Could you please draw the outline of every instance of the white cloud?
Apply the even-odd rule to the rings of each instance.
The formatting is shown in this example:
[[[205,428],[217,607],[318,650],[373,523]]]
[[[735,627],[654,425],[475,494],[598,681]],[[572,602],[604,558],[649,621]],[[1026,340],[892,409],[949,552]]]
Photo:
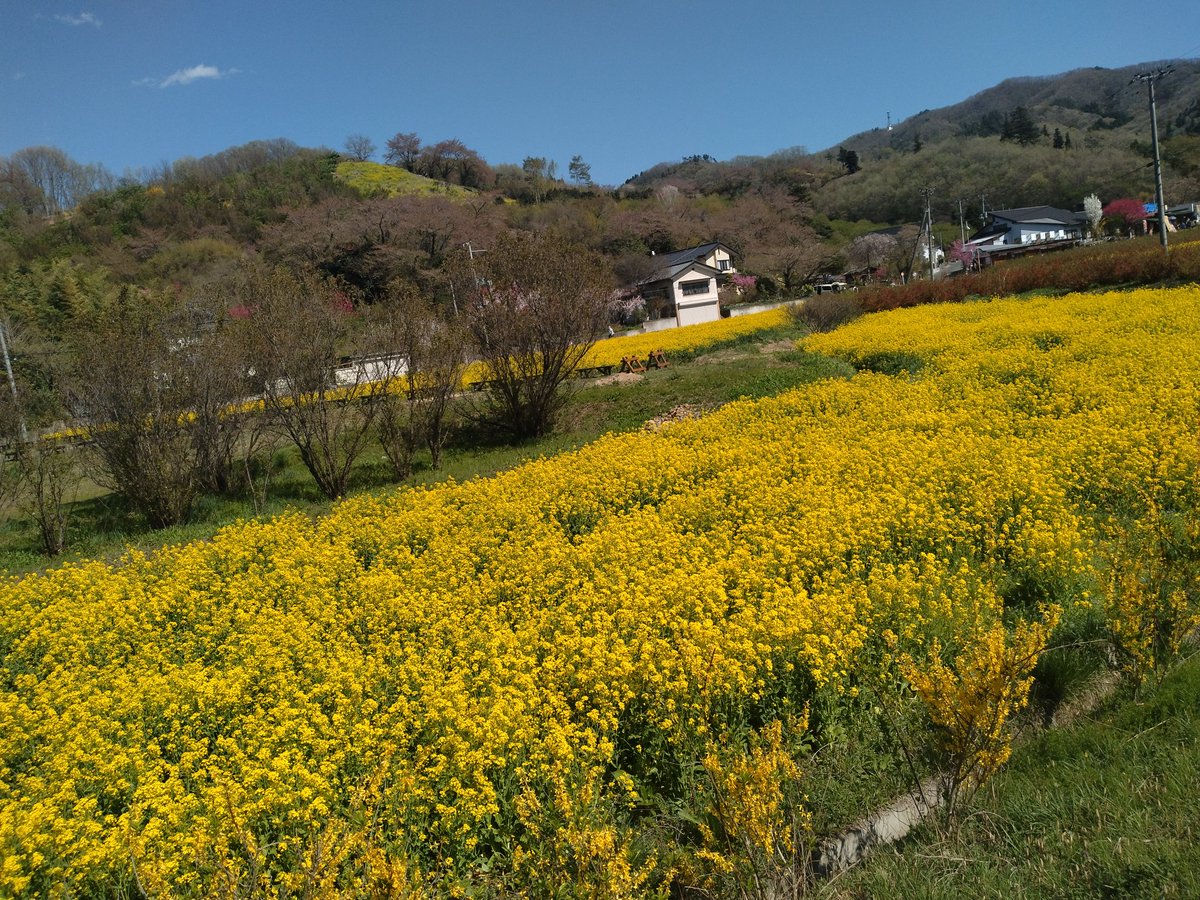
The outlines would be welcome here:
[[[82,12],[77,15],[54,15],[55,20],[61,23],[73,26],[91,25],[98,28],[102,25],[101,21],[93,13],[87,12]]]
[[[238,73],[239,69],[230,69],[223,71],[216,67],[204,64],[200,64],[186,69],[181,69],[162,79],[144,79],[134,84],[156,84],[163,88],[179,85],[186,85],[201,79],[221,79]]]

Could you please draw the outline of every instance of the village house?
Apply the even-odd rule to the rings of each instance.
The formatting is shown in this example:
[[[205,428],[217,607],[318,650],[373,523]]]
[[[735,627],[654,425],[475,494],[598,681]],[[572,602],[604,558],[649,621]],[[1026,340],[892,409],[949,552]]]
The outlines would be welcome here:
[[[1082,239],[1085,220],[1083,214],[1046,206],[990,211],[990,222],[970,238],[967,245],[983,249],[1001,246],[1015,246],[1047,241],[1078,240]]]
[[[735,272],[732,250],[721,242],[711,242],[702,245],[655,256],[656,267],[652,273],[640,282],[637,289],[645,301],[648,321],[675,319],[675,325],[682,326],[717,320],[721,317],[718,292],[728,275]]]

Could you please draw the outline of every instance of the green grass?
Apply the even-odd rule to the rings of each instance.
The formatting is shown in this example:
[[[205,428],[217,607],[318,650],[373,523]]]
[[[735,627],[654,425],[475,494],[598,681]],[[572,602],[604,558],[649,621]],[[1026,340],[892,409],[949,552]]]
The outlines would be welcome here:
[[[789,326],[740,337],[696,355],[674,355],[669,368],[650,371],[634,384],[603,384],[578,379],[570,384],[572,395],[557,430],[544,438],[515,446],[494,442],[465,430],[458,443],[447,447],[439,470],[430,469],[428,455],[418,456],[414,473],[404,484],[427,485],[453,478],[458,481],[492,475],[531,459],[574,449],[608,432],[636,430],[649,420],[685,403],[707,409],[744,397],[766,397],[818,379],[851,376],[853,369],[840,361],[792,349],[792,343],[803,331]],[[189,524],[154,531],[130,509],[122,497],[87,485],[85,497],[71,506],[68,530],[68,551],[59,561],[118,557],[128,545],[145,549],[209,537],[224,524],[257,515],[250,498],[201,496]],[[293,508],[318,516],[331,506],[319,493],[293,446],[274,454],[266,504],[258,514],[268,516]],[[17,518],[0,521],[0,569],[13,575],[44,569],[49,560],[38,552],[33,527]],[[374,444],[360,457],[351,475],[350,493],[384,490],[397,486],[381,449]],[[481,395],[467,396],[463,402],[477,402]]]
[[[1200,656],[1194,656],[1170,674],[1161,686],[1139,704],[1118,696],[1096,714],[1069,727],[1043,733],[1019,746],[1008,766],[976,798],[957,825],[925,825],[897,850],[882,850],[856,870],[819,887],[816,896],[865,898],[881,896],[934,898],[970,896],[975,898],[1200,897],[1200,818],[1195,807],[1200,796]]]
[[[365,196],[380,196],[393,197],[412,194],[425,195],[438,194],[455,198],[471,197],[475,192],[463,187],[439,181],[393,166],[370,162],[343,161],[337,165],[335,175],[339,179]]]

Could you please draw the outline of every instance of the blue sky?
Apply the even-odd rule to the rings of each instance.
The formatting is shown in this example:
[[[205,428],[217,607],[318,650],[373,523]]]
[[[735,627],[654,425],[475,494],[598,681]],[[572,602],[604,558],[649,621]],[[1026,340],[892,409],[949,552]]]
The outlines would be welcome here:
[[[102,163],[117,175],[259,139],[285,137],[305,146],[341,148],[348,134],[366,134],[380,146],[396,132],[415,132],[428,143],[456,136],[494,165],[540,155],[556,160],[562,173],[573,154],[583,155],[597,183],[617,184],[658,162],[704,153],[722,159],[800,146],[820,151],[859,131],[962,100],[1008,77],[1053,74],[1084,66],[1116,67],[1154,60],[1200,56],[1200,1],[1162,0],[1152,5],[1113,0],[1065,0],[996,4],[889,0],[746,0],[739,2],[641,0],[459,0],[455,3],[309,0],[0,0],[0,156],[32,145],[57,145],[80,163]]]

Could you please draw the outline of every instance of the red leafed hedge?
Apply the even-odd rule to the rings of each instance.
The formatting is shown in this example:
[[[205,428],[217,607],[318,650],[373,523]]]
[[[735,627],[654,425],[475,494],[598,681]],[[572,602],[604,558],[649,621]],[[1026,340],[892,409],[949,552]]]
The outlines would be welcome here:
[[[877,311],[933,303],[960,302],[970,296],[996,296],[1016,294],[1038,289],[1078,291],[1125,286],[1200,282],[1200,234],[1193,236],[1172,236],[1172,245],[1168,253],[1164,253],[1156,237],[1084,247],[995,265],[980,273],[936,281],[920,280],[897,286],[872,286],[858,293],[859,303],[864,311]]]

